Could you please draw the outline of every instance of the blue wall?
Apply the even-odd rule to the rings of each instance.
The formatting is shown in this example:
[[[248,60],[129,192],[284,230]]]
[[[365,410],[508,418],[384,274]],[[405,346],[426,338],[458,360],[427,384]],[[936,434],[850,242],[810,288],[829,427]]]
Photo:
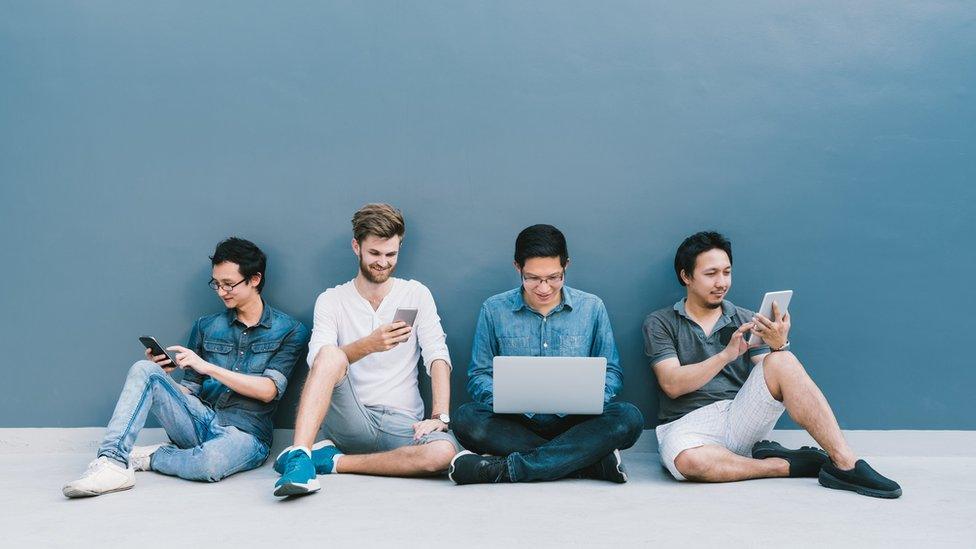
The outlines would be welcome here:
[[[222,308],[208,287],[208,256],[217,240],[234,233],[257,241],[270,255],[267,298],[310,324],[316,294],[355,275],[348,220],[366,201],[390,201],[404,210],[409,227],[399,274],[426,282],[438,301],[454,360],[454,406],[464,401],[464,374],[476,312],[482,299],[519,283],[510,265],[514,237],[523,226],[546,221],[565,230],[573,260],[568,283],[603,296],[611,315],[626,372],[624,398],[638,403],[650,420],[656,416],[656,388],[642,352],[640,326],[645,314],[682,296],[670,266],[676,244],[687,234],[706,227],[725,231],[735,242],[734,302],[755,308],[764,290],[795,289],[793,347],[823,388],[846,428],[976,428],[976,369],[970,352],[973,309],[976,106],[976,6],[965,2],[674,3],[670,2],[295,2],[3,2],[0,6],[0,242],[3,256],[0,426],[86,426],[106,423],[128,365],[141,356],[137,336],[150,332],[166,343],[182,342],[194,317]],[[298,382],[290,387],[279,424],[290,426]]]

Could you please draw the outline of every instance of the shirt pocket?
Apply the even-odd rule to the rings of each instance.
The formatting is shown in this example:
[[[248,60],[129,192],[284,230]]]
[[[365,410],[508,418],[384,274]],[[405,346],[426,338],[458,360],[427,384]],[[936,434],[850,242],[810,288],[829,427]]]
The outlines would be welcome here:
[[[556,348],[554,349],[559,356],[576,357],[582,357],[589,356],[590,348],[590,337],[583,334],[556,334]]]
[[[250,373],[262,373],[273,358],[281,345],[282,340],[275,340],[271,341],[259,341],[251,343],[251,356],[246,370]]]
[[[539,355],[535,348],[537,347],[534,338],[522,336],[498,336],[499,351],[501,356],[534,356]]]
[[[234,345],[228,342],[216,340],[204,340],[203,347],[205,354],[204,360],[229,370],[232,366]]]

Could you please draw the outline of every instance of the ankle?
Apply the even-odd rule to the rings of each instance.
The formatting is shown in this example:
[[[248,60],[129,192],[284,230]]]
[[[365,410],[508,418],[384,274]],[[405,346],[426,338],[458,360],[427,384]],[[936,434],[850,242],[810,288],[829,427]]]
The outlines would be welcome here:
[[[833,464],[838,468],[842,470],[850,470],[854,468],[857,460],[853,454],[849,453],[838,453],[836,455],[831,453],[830,457]]]
[[[790,473],[790,462],[783,458],[777,457],[771,457],[761,460],[770,467],[770,471],[776,476],[788,477]]]

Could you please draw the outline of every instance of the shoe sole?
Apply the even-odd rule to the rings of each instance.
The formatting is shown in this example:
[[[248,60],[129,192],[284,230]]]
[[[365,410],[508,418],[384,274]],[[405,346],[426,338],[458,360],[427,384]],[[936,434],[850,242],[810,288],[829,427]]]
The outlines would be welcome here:
[[[105,494],[128,490],[134,487],[135,484],[102,492],[95,492],[77,489],[63,489],[63,495],[68,498],[76,498],[93,497]]]
[[[620,453],[619,449],[615,449],[613,453],[616,463],[615,467],[617,472],[620,476],[620,480],[611,479],[612,482],[622,483],[626,483],[628,480],[628,476],[626,472],[622,461],[622,457]]]
[[[807,457],[817,457],[821,458],[825,461],[829,459],[828,455],[825,451],[809,447],[805,447],[797,450],[791,450],[784,447],[779,448],[762,448],[752,453],[752,457],[756,459],[764,459],[772,457],[778,457],[784,459],[788,456]]]
[[[903,494],[901,488],[891,491],[880,490],[868,488],[861,486],[839,479],[827,472],[822,470],[819,475],[818,479],[820,484],[825,487],[833,489],[852,491],[865,496],[888,499],[894,499],[899,497]]]
[[[320,485],[317,479],[313,479],[309,482],[304,484],[300,483],[289,483],[277,486],[273,494],[278,497],[286,497],[304,495],[314,493],[320,490]]]
[[[450,463],[448,474],[448,478],[457,485],[461,485],[453,477],[455,470],[455,464],[456,460],[462,456],[467,455],[474,455],[474,452],[463,450],[457,454],[453,457]]]

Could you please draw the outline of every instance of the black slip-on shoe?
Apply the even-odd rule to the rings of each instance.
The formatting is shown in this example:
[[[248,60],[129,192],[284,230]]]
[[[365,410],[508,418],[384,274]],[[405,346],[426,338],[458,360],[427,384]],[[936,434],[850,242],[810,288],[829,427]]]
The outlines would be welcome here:
[[[831,461],[824,465],[819,474],[819,483],[828,488],[853,491],[864,496],[892,499],[902,496],[902,490],[899,484],[876,472],[869,464],[862,459],[856,462],[854,468],[846,471],[838,468]]]
[[[455,455],[451,462],[448,475],[450,480],[459,485],[481,483],[495,483],[510,482],[507,460],[501,457],[491,456],[482,456],[466,450]]]
[[[628,476],[621,457],[620,451],[616,449],[596,463],[579,471],[579,478],[600,480],[604,480],[616,483],[627,483]]]
[[[752,449],[752,457],[756,459],[762,459],[774,457],[785,459],[789,464],[789,476],[795,478],[802,477],[817,478],[823,465],[829,463],[828,454],[820,448],[804,446],[796,450],[792,450],[784,447],[775,441],[763,440],[755,444]]]

